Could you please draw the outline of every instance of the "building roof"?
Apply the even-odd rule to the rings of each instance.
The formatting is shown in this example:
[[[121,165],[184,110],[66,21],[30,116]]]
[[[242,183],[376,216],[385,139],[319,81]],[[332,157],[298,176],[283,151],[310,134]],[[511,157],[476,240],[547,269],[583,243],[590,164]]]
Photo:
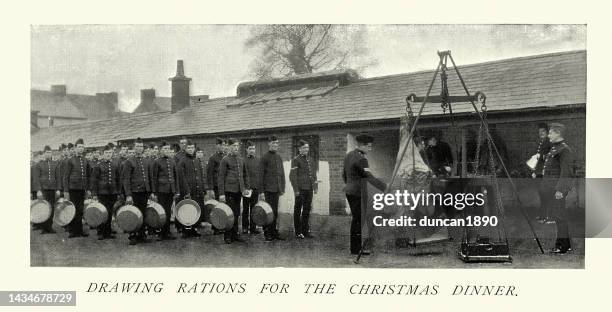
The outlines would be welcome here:
[[[51,91],[37,90],[31,90],[31,111],[38,111],[38,115],[48,117],[48,116],[69,118],[86,119],[87,117],[79,110],[71,99],[65,96],[56,96]]]
[[[49,117],[93,120],[110,118],[120,114],[117,108],[117,93],[113,92],[107,93],[98,93],[95,95],[73,94],[54,94],[53,91],[39,90],[31,89],[30,111],[39,111],[39,116]]]
[[[252,130],[383,120],[398,118],[404,114],[406,96],[413,93],[423,97],[435,71],[422,71],[411,73],[363,79],[338,87],[330,92],[308,97],[291,98],[281,94],[264,102],[244,103],[244,97],[230,97],[213,99],[196,103],[176,113],[167,112],[119,118],[100,123],[62,126],[37,131],[32,137],[33,146],[42,146],[43,142],[56,146],[63,140],[72,141],[81,136],[92,145],[102,145],[109,141],[132,139],[136,137],[151,138],[185,135],[222,133]],[[586,51],[582,50],[515,58],[469,65],[458,67],[471,93],[479,91],[486,93],[488,111],[501,111],[551,107],[586,103]],[[450,95],[461,95],[465,94],[454,72],[450,69],[448,83]],[[430,104],[425,107],[423,115],[443,114],[439,104]],[[453,103],[453,111],[458,113],[472,111],[470,103]],[[432,96],[440,93],[439,79],[434,85]]]

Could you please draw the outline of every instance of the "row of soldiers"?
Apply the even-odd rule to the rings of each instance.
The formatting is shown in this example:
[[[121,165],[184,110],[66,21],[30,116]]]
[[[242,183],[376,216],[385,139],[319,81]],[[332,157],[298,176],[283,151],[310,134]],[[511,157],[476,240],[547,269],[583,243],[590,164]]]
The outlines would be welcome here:
[[[246,158],[239,156],[240,141],[233,139],[225,140],[217,137],[215,153],[206,161],[202,150],[186,138],[180,138],[178,146],[163,142],[158,146],[153,144],[145,148],[143,141],[136,138],[130,149],[126,144],[116,147],[110,143],[99,151],[85,152],[84,140],[80,139],[73,144],[61,144],[59,159],[54,159],[50,146],[45,146],[41,160],[34,162],[31,167],[32,197],[46,200],[52,205],[61,197],[72,202],[76,209],[75,219],[66,227],[70,238],[88,236],[83,230],[82,218],[85,200],[89,198],[99,201],[109,210],[108,220],[97,228],[98,239],[115,238],[111,226],[112,211],[118,201],[136,206],[143,214],[149,200],[157,201],[165,210],[167,219],[163,228],[155,231],[144,226],[128,236],[131,245],[147,241],[147,234],[155,233],[159,240],[175,239],[170,229],[171,206],[182,199],[193,199],[203,208],[206,200],[215,199],[228,204],[236,217],[242,215],[242,233],[260,234],[251,218],[251,211],[259,199],[270,203],[274,216],[272,224],[264,226],[265,241],[283,240],[277,228],[278,205],[279,197],[285,193],[285,174],[281,157],[278,153],[279,142],[277,137],[273,136],[268,139],[268,151],[259,159],[254,142],[247,142]],[[291,161],[290,181],[295,194],[294,219],[295,236],[300,239],[313,237],[308,226],[313,195],[317,190],[317,178],[309,153],[308,142],[301,140],[299,144],[299,155]],[[238,232],[238,218],[235,218],[232,229],[224,231],[224,242],[243,241]],[[175,222],[177,230],[184,238],[200,236],[195,226],[187,227]],[[51,218],[39,226],[43,233],[53,233]],[[210,211],[203,211],[201,221],[209,221]],[[215,234],[220,234],[221,230],[213,229]]]

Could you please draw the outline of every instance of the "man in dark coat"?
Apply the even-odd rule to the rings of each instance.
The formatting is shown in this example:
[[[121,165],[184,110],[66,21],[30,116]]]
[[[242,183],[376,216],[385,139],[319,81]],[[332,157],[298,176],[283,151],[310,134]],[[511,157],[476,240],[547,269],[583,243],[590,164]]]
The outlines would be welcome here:
[[[362,247],[361,227],[362,199],[362,184],[362,179],[366,179],[374,185],[383,190],[387,187],[385,184],[374,177],[370,171],[368,161],[366,157],[367,152],[371,151],[372,147],[373,137],[363,134],[356,137],[357,144],[357,148],[347,154],[344,159],[343,178],[346,185],[345,188],[346,197],[348,201],[351,212],[350,243],[350,250],[351,254],[358,254]],[[368,255],[369,251],[365,250],[361,254]]]
[[[310,234],[309,220],[310,212],[312,208],[313,195],[317,190],[317,179],[316,172],[312,163],[314,161],[308,156],[309,148],[309,143],[301,139],[298,143],[299,154],[291,161],[291,170],[289,176],[292,187],[295,195],[294,216],[294,226],[296,238],[302,239],[314,237]]]
[[[251,216],[252,210],[255,206],[258,200],[263,185],[262,180],[261,159],[256,156],[256,148],[254,143],[250,141],[247,141],[247,145],[245,163],[246,169],[252,192],[250,197],[243,197],[242,227],[243,234],[251,233],[252,234],[259,234],[260,232],[252,221]]]
[[[124,163],[122,170],[122,182],[127,204],[132,204],[137,207],[144,217],[149,197],[154,200],[155,199],[151,192],[150,183],[150,173],[144,157],[143,158],[144,146],[143,141],[138,137],[133,144],[133,151],[134,155],[128,158]],[[146,231],[147,227],[143,224],[141,228],[129,234],[128,238],[130,245],[134,245],[140,242],[147,242]]]
[[[52,159],[52,150],[48,145],[44,147],[43,160],[38,162],[34,167],[34,189],[36,192],[36,198],[45,200],[51,205],[51,215],[49,219],[40,225],[42,230],[41,234],[55,233],[52,227],[53,221],[53,214],[56,200],[60,197],[61,177],[59,174],[59,168],[58,163]]]
[[[555,222],[557,228],[555,246],[552,251],[553,253],[564,254],[571,250],[571,242],[569,234],[569,229],[565,206],[565,200],[573,185],[573,153],[571,149],[564,139],[564,135],[566,130],[564,125],[559,123],[551,123],[549,126],[549,137],[551,144],[550,150],[545,157],[545,162],[543,166],[543,180],[540,187],[545,203],[549,208]]]
[[[261,164],[262,168],[263,191],[264,191],[265,200],[272,208],[274,216],[273,222],[264,228],[265,241],[284,240],[279,234],[277,227],[279,197],[283,195],[285,191],[285,174],[282,160],[279,154],[279,139],[275,136],[271,136],[268,141],[269,150],[262,158]]]
[[[91,196],[89,179],[90,179],[89,173],[91,172],[89,163],[85,158],[83,154],[84,150],[84,140],[78,139],[75,144],[74,149],[74,156],[68,159],[65,165],[63,177],[64,198],[72,202],[75,207],[75,216],[71,223],[67,226],[69,234],[69,238],[80,237],[86,237],[89,235],[83,229],[82,219],[84,210],[84,200]]]
[[[443,176],[447,176],[451,174],[451,170],[453,163],[453,157],[450,145],[446,142],[440,141],[435,136],[431,136],[427,141],[428,145],[426,149],[427,161],[434,175],[439,177]]]
[[[121,192],[121,172],[117,163],[112,159],[113,155],[113,147],[109,145],[106,145],[101,158],[92,171],[91,184],[91,189],[94,200],[97,200],[106,207],[108,213],[107,220],[102,224],[98,226],[97,230],[98,240],[109,239],[114,239],[115,237],[112,233],[111,220],[114,213],[113,209],[115,202],[119,199],[119,195]]]
[[[161,155],[153,162],[151,174],[151,185],[152,191],[156,196],[158,202],[164,209],[166,217],[166,221],[159,234],[158,240],[172,240],[177,238],[170,233],[170,219],[172,212],[171,208],[174,199],[179,197],[180,195],[176,165],[172,156],[172,151],[169,143],[162,142],[161,147]]]
[[[548,125],[545,123],[539,123],[538,126],[538,130],[539,140],[537,149],[536,154],[538,158],[536,165],[532,172],[532,178],[537,179],[538,185],[542,183],[543,172],[542,174],[545,161],[545,157],[548,153],[550,151],[551,145],[550,141],[548,137]],[[541,192],[542,188],[538,187],[540,199],[540,206],[537,213],[536,220],[540,223],[550,223],[554,221],[549,217],[549,212],[546,205],[544,205],[545,200],[542,199],[547,195]]]
[[[219,192],[218,182],[219,166],[221,161],[225,155],[227,148],[227,141],[221,138],[216,138],[216,151],[208,160],[206,168],[206,172],[207,182],[208,186],[212,192],[208,192],[217,200],[219,200],[220,193]],[[221,231],[213,227],[214,234],[221,234]],[[209,217],[210,211],[205,212]]]
[[[219,168],[218,186],[220,195],[219,200],[226,203],[232,210],[235,217],[233,226],[231,230],[226,230],[224,234],[224,241],[229,244],[235,241],[240,242],[245,242],[239,235],[238,230],[238,216],[240,216],[240,205],[243,194],[250,189],[247,170],[244,161],[239,154],[239,148],[240,142],[235,139],[228,139],[228,155],[222,159]]]
[[[179,186],[180,192],[184,199],[191,199],[197,202],[201,209],[204,207],[204,196],[207,189],[208,189],[200,163],[195,154],[196,147],[192,141],[188,140],[186,144],[184,157],[181,157],[177,166],[177,175],[179,182]],[[176,223],[177,230],[183,233],[183,237],[201,237],[196,228],[197,224],[188,228],[177,222]]]

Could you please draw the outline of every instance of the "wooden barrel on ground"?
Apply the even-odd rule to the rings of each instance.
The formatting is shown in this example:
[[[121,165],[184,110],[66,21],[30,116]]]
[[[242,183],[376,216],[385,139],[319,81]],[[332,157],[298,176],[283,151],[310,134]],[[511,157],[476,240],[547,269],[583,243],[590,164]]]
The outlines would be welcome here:
[[[108,209],[104,205],[97,201],[93,201],[88,204],[85,208],[84,213],[84,217],[85,221],[90,227],[94,228],[106,222],[108,217]]]
[[[234,216],[233,212],[230,207],[226,203],[218,202],[212,210],[210,216],[210,221],[212,225],[216,228],[220,230],[227,230],[232,228],[233,226],[235,216]]]
[[[159,229],[163,227],[166,223],[166,215],[165,211],[161,205],[155,201],[149,200],[147,207],[145,211],[144,222],[150,227],[155,229]]]
[[[197,223],[201,215],[201,208],[197,202],[193,200],[189,199],[185,199],[176,204],[174,214],[175,212],[175,217],[177,221],[181,224],[185,226],[191,226]]]
[[[31,208],[30,212],[31,222],[37,224],[45,222],[50,219],[52,213],[51,206],[47,201],[41,199],[31,200]]]
[[[76,214],[76,209],[73,203],[64,199],[60,199],[56,205],[54,216],[54,222],[60,226],[64,227],[71,223],[74,218]]]
[[[116,216],[117,224],[124,232],[131,232],[136,231],[140,229],[143,223],[143,216],[139,209],[132,205],[123,205],[118,211]]]
[[[267,202],[263,201],[258,201],[253,209],[251,213],[251,218],[254,223],[259,226],[266,226],[272,224],[274,217],[273,211],[271,207]]]

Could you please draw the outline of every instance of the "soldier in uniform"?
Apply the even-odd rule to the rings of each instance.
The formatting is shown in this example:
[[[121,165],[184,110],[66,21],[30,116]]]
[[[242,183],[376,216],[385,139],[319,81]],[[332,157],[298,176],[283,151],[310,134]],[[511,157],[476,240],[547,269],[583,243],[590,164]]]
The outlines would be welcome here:
[[[185,137],[181,137],[179,140],[178,150],[175,150],[175,163],[177,164],[185,157],[186,153],[186,147],[188,143],[188,139]]]
[[[172,204],[174,199],[180,196],[178,181],[177,176],[176,165],[172,156],[172,151],[169,144],[165,142],[161,142],[161,155],[153,162],[151,183],[152,189],[156,196],[159,203],[164,209],[166,216],[166,222],[161,230],[159,234],[158,240],[172,240],[177,238],[170,233],[170,220]]]
[[[551,212],[557,228],[555,245],[551,253],[564,254],[571,250],[571,243],[569,235],[569,228],[565,208],[565,198],[572,187],[573,167],[573,154],[571,149],[564,139],[565,129],[565,125],[558,123],[551,123],[549,126],[549,132],[548,136],[551,143],[550,151],[546,154],[543,169],[543,179],[540,188],[543,196],[544,204],[548,206],[549,211]]]
[[[191,199],[197,202],[200,207],[204,208],[204,196],[205,192],[208,188],[204,179],[204,176],[199,163],[195,156],[195,145],[192,141],[188,140],[184,149],[185,155],[181,157],[177,165],[177,169],[180,193],[186,199]],[[202,236],[198,232],[195,225],[191,227],[186,227],[178,222],[176,222],[177,231],[182,232],[184,238],[191,237],[198,237]]]
[[[218,182],[219,166],[221,161],[225,155],[227,142],[223,139],[219,138],[216,138],[216,152],[209,158],[206,169],[209,189],[212,190],[212,196],[218,201],[220,196]],[[213,232],[215,235],[223,233],[221,231],[213,227]],[[206,214],[209,215],[211,211],[207,211]]]
[[[151,192],[150,183],[150,173],[143,156],[144,146],[143,141],[138,137],[133,144],[133,150],[134,156],[128,158],[125,162],[121,171],[123,188],[126,196],[126,203],[136,206],[141,212],[144,217],[147,206],[148,198],[155,200],[154,196]],[[129,234],[128,238],[130,245],[134,245],[140,242],[147,242],[146,231],[146,226],[142,225],[140,229]]]
[[[386,185],[373,176],[370,171],[368,161],[366,157],[367,152],[371,151],[372,147],[373,137],[363,134],[356,137],[357,144],[357,148],[346,155],[344,160],[343,179],[346,185],[345,190],[346,195],[352,215],[350,231],[350,248],[351,254],[358,254],[362,247],[361,226],[361,214],[362,210],[361,203],[362,195],[361,180],[366,179],[380,188],[385,189]],[[368,255],[369,251],[365,250],[361,254]]]
[[[247,141],[246,157],[245,162],[246,169],[252,192],[250,197],[243,197],[242,227],[243,234],[251,233],[252,234],[259,234],[260,232],[252,221],[251,216],[252,210],[255,206],[260,196],[259,196],[262,189],[262,177],[261,162],[260,158],[256,156],[256,148],[254,143],[250,141]]]
[[[299,151],[299,155],[294,158],[291,163],[291,169],[289,177],[295,195],[294,216],[294,222],[295,236],[300,239],[309,238],[313,238],[309,226],[309,218],[312,205],[313,194],[317,192],[317,177],[310,158],[308,154],[309,150],[309,143],[303,140],[299,140],[298,145]]]
[[[114,214],[113,208],[115,203],[119,198],[121,191],[121,178],[120,169],[112,158],[113,154],[113,147],[110,145],[106,145],[100,161],[95,166],[92,171],[91,184],[91,189],[94,200],[98,200],[106,208],[108,213],[107,220],[102,224],[98,226],[97,230],[98,240],[109,239],[114,239],[115,237],[112,232],[111,223],[113,212]]]
[[[219,166],[221,161],[225,155],[225,149],[224,145],[226,145],[226,141],[220,138],[216,138],[216,151],[209,159],[207,165],[207,173],[208,183],[210,187],[211,185],[214,192],[214,196],[216,200],[219,200],[218,178],[219,170]]]
[[[240,216],[240,205],[243,193],[250,189],[247,171],[244,161],[239,154],[239,141],[235,139],[228,139],[228,155],[223,158],[219,166],[218,186],[219,188],[219,200],[228,204],[232,210],[235,217],[232,229],[224,232],[224,240],[228,245],[235,241],[240,242],[245,242],[239,235],[238,230],[238,216]]]
[[[74,204],[76,212],[73,220],[68,226],[69,238],[80,237],[86,237],[89,235],[83,231],[83,226],[82,221],[84,206],[84,199],[91,196],[89,178],[90,169],[89,164],[83,155],[84,149],[84,143],[83,139],[79,139],[75,142],[74,149],[74,156],[68,159],[64,167],[63,178],[64,198],[70,201]]]
[[[438,141],[437,136],[432,136],[427,140],[427,145],[426,152],[428,163],[434,175],[440,177],[447,176],[451,174],[451,170],[453,163],[453,157],[450,145],[447,143],[442,141]]]
[[[43,160],[38,162],[34,167],[34,189],[36,192],[36,198],[46,200],[51,206],[51,215],[49,219],[40,225],[42,230],[41,234],[55,233],[52,227],[53,221],[53,215],[55,203],[60,195],[60,185],[61,187],[58,163],[52,159],[52,150],[48,145],[44,147]]]
[[[273,223],[264,228],[265,241],[284,240],[279,234],[277,227],[279,197],[285,193],[285,176],[283,162],[278,152],[279,150],[279,139],[275,136],[271,136],[268,140],[269,151],[262,157],[261,165],[262,171],[263,188],[265,200],[271,207],[273,211],[274,217]]]
[[[548,133],[549,129],[547,123],[539,123],[538,126],[538,130],[539,140],[538,147],[536,153],[538,160],[535,168],[532,172],[532,178],[538,179],[538,185],[541,184],[541,180],[543,176],[542,172],[545,161],[545,157],[550,150],[551,146],[550,141],[548,138]],[[546,223],[555,222],[549,217],[549,213],[546,206],[543,199],[546,195],[546,194],[541,193],[542,188],[538,187],[539,191],[540,201],[540,206],[537,213],[536,221],[540,223]]]

